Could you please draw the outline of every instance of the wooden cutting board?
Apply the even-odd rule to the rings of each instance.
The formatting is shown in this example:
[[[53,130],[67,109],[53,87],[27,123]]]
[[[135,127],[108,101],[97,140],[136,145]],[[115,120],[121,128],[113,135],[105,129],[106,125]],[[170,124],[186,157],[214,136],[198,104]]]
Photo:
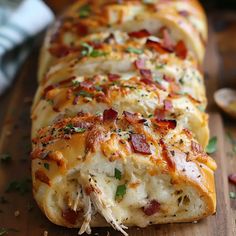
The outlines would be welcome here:
[[[49,222],[41,212],[32,198],[30,180],[30,163],[29,159],[30,145],[30,129],[31,125],[30,118],[30,105],[36,88],[37,54],[37,50],[31,54],[31,55],[22,68],[14,86],[9,93],[10,100],[0,115],[4,116],[4,121],[0,135],[0,154],[10,154],[11,160],[6,163],[0,163],[0,227],[11,228],[11,231],[6,235],[27,236],[38,236],[42,235],[55,236],[64,236],[77,235],[78,230],[71,230],[56,226]],[[132,228],[127,231],[132,236],[199,236],[229,236],[233,235],[232,218],[230,214],[230,206],[228,194],[228,189],[226,169],[226,160],[224,148],[224,132],[221,117],[216,113],[210,113],[210,121],[211,135],[218,136],[218,150],[213,156],[216,160],[218,167],[215,177],[217,196],[217,214],[200,221],[199,223],[189,223],[173,224],[154,226],[143,229]],[[208,94],[211,94],[215,87],[215,77],[217,73],[217,61],[214,49],[210,43],[206,65],[208,76],[211,79],[207,81],[208,90]],[[103,236],[114,235],[122,235],[109,228],[102,228],[98,229],[94,229],[92,235],[99,235]],[[212,103],[211,98],[208,102]]]

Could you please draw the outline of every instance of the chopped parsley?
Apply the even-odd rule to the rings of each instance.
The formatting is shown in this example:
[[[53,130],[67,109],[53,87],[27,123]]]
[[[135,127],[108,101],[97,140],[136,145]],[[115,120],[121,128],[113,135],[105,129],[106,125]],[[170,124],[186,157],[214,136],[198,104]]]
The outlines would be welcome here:
[[[107,55],[107,53],[102,51],[96,50],[92,47],[94,46],[92,46],[87,43],[81,43],[81,45],[83,48],[83,50],[81,52],[82,56],[85,56],[98,57]]]
[[[101,86],[97,85],[95,85],[94,88],[98,91],[102,91],[103,89]]]
[[[54,105],[54,101],[51,99],[47,99],[49,100],[45,100],[51,105]]]
[[[74,133],[72,132],[77,133],[81,133],[85,132],[86,129],[85,128],[75,127],[74,128],[73,124],[69,124],[64,128],[64,132],[67,134]]]
[[[149,114],[148,117],[149,118],[153,117],[154,115],[153,114]]]
[[[119,185],[117,188],[115,196],[115,199],[118,200],[122,199],[123,197],[126,193],[126,186],[124,183],[123,185]]]
[[[29,178],[25,178],[25,179],[18,181],[14,181],[10,182],[7,188],[6,187],[6,191],[7,193],[12,192],[18,192],[23,195],[24,194],[28,192],[29,192],[30,188],[30,186],[31,180]]]
[[[93,50],[90,54],[91,57],[98,57],[107,55],[107,53],[102,51],[97,50]]]
[[[217,148],[217,137],[212,137],[209,141],[209,142],[206,148],[206,152],[209,154],[211,154],[215,152]]]
[[[43,164],[45,169],[49,170],[50,168],[50,167],[49,163],[45,163]]]
[[[229,192],[229,195],[231,199],[236,199],[236,192]]]
[[[76,96],[88,97],[92,98],[93,96],[93,95],[86,91],[82,90],[80,91],[77,93],[76,92]]]
[[[129,47],[125,50],[128,52],[136,54],[141,54],[144,52],[142,51],[144,50],[131,47]]]
[[[86,18],[90,15],[91,11],[90,5],[88,4],[86,4],[82,6],[79,8],[78,14],[79,12],[79,17],[82,18]]]
[[[0,154],[0,162],[5,164],[8,163],[12,160],[12,156],[11,158],[10,154]]]
[[[135,86],[125,85],[121,85],[121,87],[126,88],[132,89],[136,89],[136,87]]]
[[[119,169],[115,168],[115,178],[119,180],[121,180],[121,171]]]
[[[0,230],[0,236],[2,236],[8,234],[10,232],[19,232],[19,231],[13,228],[7,228],[1,227]]]

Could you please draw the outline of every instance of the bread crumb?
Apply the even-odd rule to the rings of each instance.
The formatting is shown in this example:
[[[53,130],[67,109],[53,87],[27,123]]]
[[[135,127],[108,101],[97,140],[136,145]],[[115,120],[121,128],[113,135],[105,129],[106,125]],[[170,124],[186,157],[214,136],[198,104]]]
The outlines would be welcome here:
[[[48,231],[44,231],[44,232],[43,236],[48,236]]]
[[[20,215],[20,211],[18,210],[17,209],[14,213],[14,216],[17,217]]]

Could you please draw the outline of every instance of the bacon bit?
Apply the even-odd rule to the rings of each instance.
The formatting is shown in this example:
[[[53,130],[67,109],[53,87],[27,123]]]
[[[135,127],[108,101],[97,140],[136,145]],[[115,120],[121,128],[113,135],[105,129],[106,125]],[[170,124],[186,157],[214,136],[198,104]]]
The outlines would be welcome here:
[[[170,157],[165,143],[164,143],[163,139],[160,139],[160,144],[162,148],[162,154],[163,158],[167,163],[168,167],[172,169],[175,169],[175,163],[172,159],[172,157]]]
[[[89,195],[93,192],[94,192],[94,188],[90,185],[88,186],[86,186],[85,188],[85,192],[88,196]]]
[[[44,183],[50,186],[50,181],[48,177],[44,172],[43,170],[37,170],[35,173],[35,178]]]
[[[57,85],[59,84],[53,84],[55,85],[50,85],[46,87],[43,91],[43,95],[41,96],[46,97],[46,94],[51,90],[59,86]]]
[[[145,29],[143,29],[139,31],[130,32],[128,35],[131,37],[140,38],[149,37],[151,34]]]
[[[228,180],[235,185],[236,185],[236,174],[231,174],[228,176]]]
[[[141,134],[132,134],[130,135],[131,141],[131,142],[134,152],[137,153],[145,154],[150,155],[151,153],[150,147],[146,140],[146,139],[145,135]]]
[[[80,96],[75,96],[74,100],[73,101],[73,105],[77,105],[77,104],[79,100]]]
[[[143,212],[148,216],[150,216],[156,213],[160,210],[160,204],[159,202],[155,200],[151,200],[146,206],[142,208]]]
[[[50,48],[49,51],[52,55],[58,58],[61,58],[69,54],[70,50],[67,46],[63,45],[59,45],[61,44],[57,45],[56,45]]]
[[[169,33],[167,29],[165,29],[167,28],[163,29],[163,42],[162,46],[167,50],[170,52],[173,52],[174,48],[174,45]]]
[[[187,17],[189,16],[189,12],[185,10],[181,10],[177,12],[182,16]]]
[[[156,109],[154,113],[155,118],[160,120],[164,120],[165,118],[165,111],[161,109]]]
[[[60,112],[60,109],[58,107],[54,106],[52,108],[54,112]]]
[[[138,116],[137,115],[137,114],[125,111],[124,110],[123,115],[124,115],[126,120],[130,123],[137,123],[139,120]]]
[[[180,40],[175,47],[175,54],[180,58],[184,60],[185,58],[186,60],[187,54],[187,49],[184,42],[181,40]]]
[[[144,69],[145,67],[145,61],[146,63],[145,59],[141,58],[137,60],[135,60],[134,64],[137,70],[138,69]]]
[[[203,150],[201,146],[199,146],[201,145],[193,141],[191,141],[191,148],[194,154],[198,154],[203,152]]]
[[[90,89],[92,87],[93,83],[93,81],[89,80],[85,81],[84,81],[80,83],[79,87],[82,89]]]
[[[164,110],[167,111],[171,111],[173,108],[172,102],[171,101],[166,99],[165,101],[164,99]]]
[[[148,85],[154,84],[154,81],[153,81],[149,79],[144,79],[146,78],[140,80],[140,81]]]
[[[163,47],[159,42],[153,41],[149,39],[148,39],[146,43],[146,46],[152,49],[153,49],[157,52],[161,54],[164,54],[169,52],[164,48]]]
[[[82,36],[86,35],[87,33],[88,35],[88,27],[81,22],[76,22],[76,23],[75,27],[78,34]]]
[[[164,120],[156,119],[156,122],[155,122],[159,128],[168,130],[169,129],[175,129],[177,124],[176,120]]]
[[[113,82],[114,81],[118,81],[116,80],[120,79],[120,75],[116,74],[110,74],[109,72],[108,77],[108,79]]]
[[[140,71],[139,71],[142,77],[142,79],[145,79],[152,80],[152,74],[151,70],[147,69],[140,69]]]
[[[104,122],[108,121],[112,122],[116,120],[118,115],[118,112],[114,110],[111,108],[110,109],[104,110],[103,115],[103,120]]]
[[[170,83],[175,81],[175,79],[167,75],[163,75],[163,80],[168,81],[166,82],[170,82]]]
[[[68,209],[62,211],[62,217],[69,223],[73,225],[75,225],[78,217],[79,216],[79,212],[73,211],[73,210],[68,208]]]

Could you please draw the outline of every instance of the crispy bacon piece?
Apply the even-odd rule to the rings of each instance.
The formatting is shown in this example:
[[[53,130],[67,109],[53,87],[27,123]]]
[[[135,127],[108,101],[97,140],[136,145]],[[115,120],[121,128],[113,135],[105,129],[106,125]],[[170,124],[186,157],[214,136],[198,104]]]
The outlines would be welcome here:
[[[111,108],[110,109],[104,110],[103,115],[103,119],[104,123],[106,121],[110,121],[112,122],[116,120],[118,115],[118,112],[114,110]]]
[[[164,110],[167,111],[171,111],[173,107],[173,105],[171,101],[171,100],[166,99],[165,101],[164,99]]]
[[[160,204],[159,202],[155,200],[151,200],[146,206],[142,208],[143,212],[148,216],[150,216],[156,213],[160,210]]]
[[[147,69],[140,69],[140,73],[143,80],[144,79],[152,80],[152,74],[151,70]]]
[[[228,180],[235,185],[236,185],[236,174],[231,174],[228,176]]]
[[[131,37],[140,38],[149,37],[151,34],[145,29],[143,29],[139,31],[130,32],[128,35]]]
[[[135,67],[138,69],[144,69],[145,67],[145,61],[146,63],[145,59],[141,58],[139,59],[134,62]]]
[[[120,75],[116,74],[110,74],[109,72],[108,77],[108,79],[113,82],[114,81],[118,81],[116,80],[120,79]]]
[[[156,119],[163,120],[165,119],[165,111],[162,109],[157,109],[154,111],[154,115]]]
[[[149,144],[147,143],[145,135],[141,134],[131,134],[130,137],[132,146],[135,153],[139,153],[147,155],[151,154],[151,152]]]
[[[54,56],[58,58],[60,58],[65,56],[69,54],[70,53],[70,49],[67,46],[58,44],[56,45],[55,45],[49,49],[49,52]]]
[[[142,82],[148,85],[154,84],[154,81],[149,79],[144,78],[140,80]]]
[[[162,54],[169,53],[167,52],[169,51],[164,48],[163,47],[161,44],[161,43],[148,39],[146,42],[146,46],[150,48],[155,50],[157,52],[161,54]]]
[[[187,49],[184,42],[181,40],[180,40],[175,47],[175,54],[180,58],[184,60],[185,58],[186,60],[187,54]]]
[[[169,129],[175,129],[177,124],[176,120],[166,120],[156,119],[155,123],[155,125],[156,123],[159,128],[168,130]]]
[[[162,46],[167,50],[170,52],[173,52],[174,48],[174,44],[167,29],[165,29],[167,28],[163,29],[163,41]]]
[[[37,170],[35,173],[35,179],[37,179],[42,182],[50,186],[50,181],[48,177],[43,170]]]
[[[185,10],[181,10],[177,12],[182,16],[187,17],[189,16],[189,12]]]
[[[79,212],[73,211],[73,210],[68,208],[68,209],[63,210],[62,213],[62,217],[69,223],[73,225],[75,225],[78,217],[79,216]]]

